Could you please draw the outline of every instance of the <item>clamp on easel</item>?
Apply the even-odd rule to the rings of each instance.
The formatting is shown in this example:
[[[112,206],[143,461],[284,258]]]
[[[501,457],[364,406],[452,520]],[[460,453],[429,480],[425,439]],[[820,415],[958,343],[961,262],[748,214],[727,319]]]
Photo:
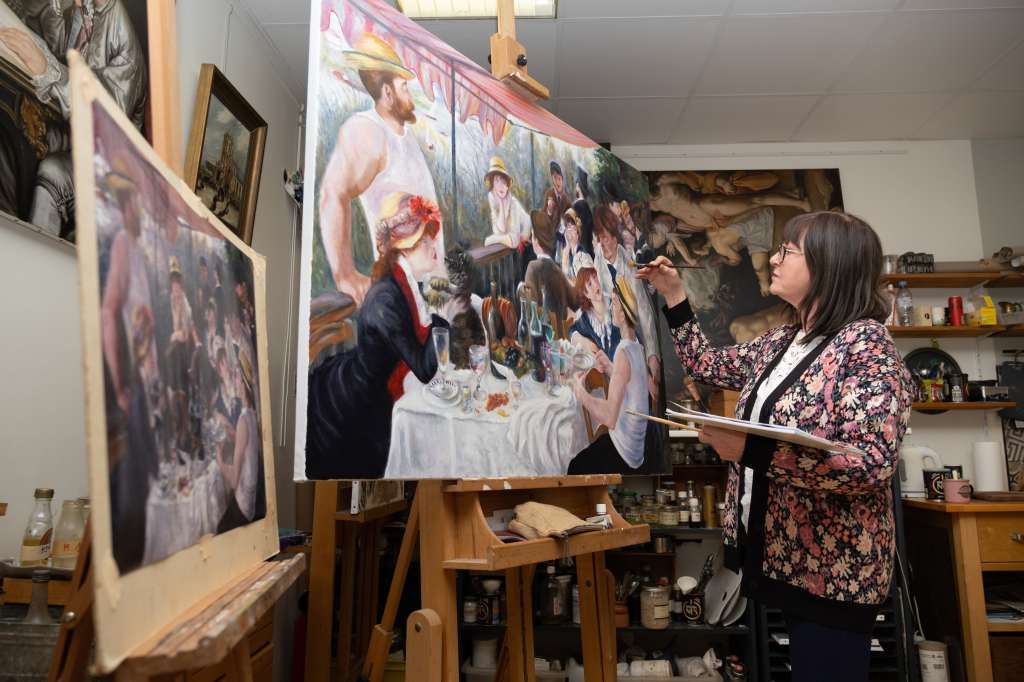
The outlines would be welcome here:
[[[526,48],[516,40],[514,0],[497,0],[497,12],[498,30],[490,38],[490,56],[491,72],[494,77],[508,84],[529,100],[548,99],[550,95],[548,88],[528,74]]]

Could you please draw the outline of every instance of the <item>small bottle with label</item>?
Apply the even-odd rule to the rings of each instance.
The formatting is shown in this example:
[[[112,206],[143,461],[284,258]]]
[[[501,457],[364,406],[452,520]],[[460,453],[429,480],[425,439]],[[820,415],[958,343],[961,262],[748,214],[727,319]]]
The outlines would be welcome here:
[[[77,500],[65,500],[62,505],[61,513],[53,535],[52,564],[54,568],[74,569],[76,564],[84,531],[85,520],[82,514],[81,503]]]
[[[671,618],[672,622],[679,623],[683,622],[682,607],[682,593],[679,587],[677,585],[673,587],[670,602]]]
[[[53,526],[51,504],[54,494],[53,489],[45,488],[37,488],[34,495],[35,499],[34,507],[24,533],[20,555],[20,565],[25,566],[47,566],[51,553]]]
[[[689,500],[690,516],[690,527],[695,528],[699,528],[703,527],[702,515],[701,513],[700,502],[695,496]]]
[[[561,623],[564,619],[563,604],[560,585],[555,575],[556,569],[553,564],[549,564],[546,569],[547,575],[542,595],[543,600],[541,612],[541,622],[544,624],[556,624]]]
[[[595,516],[589,517],[586,519],[587,523],[592,524],[600,525],[607,529],[612,528],[613,524],[611,517],[607,512],[607,505],[604,503],[596,503]]]

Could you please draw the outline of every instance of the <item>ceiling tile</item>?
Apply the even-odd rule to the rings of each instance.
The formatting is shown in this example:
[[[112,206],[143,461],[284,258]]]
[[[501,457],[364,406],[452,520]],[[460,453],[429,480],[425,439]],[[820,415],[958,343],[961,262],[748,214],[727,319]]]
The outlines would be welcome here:
[[[259,23],[264,24],[289,23],[302,23],[308,25],[310,17],[311,0],[289,0],[285,2],[278,0],[241,0],[243,4],[250,10]]]
[[[928,139],[1012,138],[1024,136],[1024,92],[973,92],[961,95],[943,109],[921,129],[914,134],[915,138]]]
[[[291,85],[294,92],[305,93],[308,67],[309,39],[309,26],[293,24],[264,25],[266,32],[275,46],[281,54],[291,73],[293,81]]]
[[[660,98],[582,99],[560,98],[557,107],[559,117],[597,142],[610,142],[614,144],[645,144],[665,142],[675,125],[684,100],[672,98]]]
[[[913,10],[922,9],[969,9],[1015,7],[1024,7],[1024,0],[906,0],[900,8]]]
[[[909,137],[951,98],[948,94],[932,93],[928,94],[878,94],[832,95],[823,98],[793,137],[795,141],[844,141],[902,139]]]
[[[819,98],[815,96],[758,96],[724,97],[695,97],[690,100],[683,115],[679,126],[670,139],[670,143],[698,144],[773,141],[786,141],[799,123]]]
[[[988,71],[971,86],[976,89],[999,90],[1024,90],[1024,40],[1008,54],[1004,56]]]
[[[626,97],[631,96],[662,96],[685,97],[698,76],[700,68],[712,43],[718,19],[708,18],[675,18],[663,19],[568,22],[560,22],[558,42],[558,95],[579,97],[596,96]]]
[[[732,14],[736,15],[747,14],[764,14],[790,12],[796,13],[803,12],[813,13],[826,12],[890,10],[899,5],[900,0],[735,0],[732,9]]]
[[[700,81],[696,94],[751,94],[768,93],[789,94],[822,93],[834,80],[884,18],[882,14],[825,14],[821,15],[786,15],[755,17],[747,16],[728,19]]]
[[[490,67],[488,61],[490,36],[496,31],[496,23],[492,18],[481,20],[433,20],[417,22],[422,28],[426,29],[488,71]],[[517,40],[526,47],[528,58],[528,68],[530,75],[551,89],[554,95],[555,61],[555,24],[554,20],[532,19],[517,21]]]
[[[635,0],[625,3],[620,0],[558,0],[556,15],[559,19],[574,18],[631,17],[658,16],[682,16],[723,15],[729,5],[728,0]]]
[[[854,92],[859,91],[916,92],[957,89],[966,86],[979,73],[1024,34],[1024,10],[1009,9],[956,12],[901,12],[893,15],[877,33],[833,89],[837,92]]]

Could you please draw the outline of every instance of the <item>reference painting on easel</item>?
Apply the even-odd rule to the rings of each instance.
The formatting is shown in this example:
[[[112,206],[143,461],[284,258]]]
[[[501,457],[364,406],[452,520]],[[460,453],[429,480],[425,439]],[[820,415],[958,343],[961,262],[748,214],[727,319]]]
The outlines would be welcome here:
[[[74,166],[76,186],[87,410],[98,665],[106,672],[177,615],[277,551],[265,322],[265,261],[223,226],[190,190],[166,168],[80,59],[72,55]]]
[[[306,160],[311,189],[305,195],[302,266],[302,315],[297,406],[296,479],[430,478],[660,472],[667,469],[662,428],[628,412],[662,413],[664,398],[657,312],[645,284],[635,277],[634,247],[649,223],[647,178],[514,90],[380,0],[322,0],[313,4]]]
[[[811,211],[843,209],[843,196],[838,169],[786,169],[782,170],[727,170],[647,172],[651,185],[650,209],[652,218],[647,243],[653,251],[689,268],[681,271],[690,302],[706,337],[714,347],[749,342],[772,327],[788,322],[788,305],[767,291],[770,285],[770,258],[780,244],[785,223],[797,215]]]

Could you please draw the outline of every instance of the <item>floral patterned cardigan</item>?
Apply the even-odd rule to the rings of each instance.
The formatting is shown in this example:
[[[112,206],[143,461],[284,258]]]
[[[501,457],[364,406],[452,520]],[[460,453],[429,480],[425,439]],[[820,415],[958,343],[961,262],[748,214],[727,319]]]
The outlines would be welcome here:
[[[712,348],[698,325],[687,301],[665,311],[680,360],[697,382],[739,391],[736,417],[794,427],[828,439],[857,446],[859,454],[839,454],[749,435],[740,463],[730,466],[723,522],[727,566],[743,573],[743,594],[805,620],[854,631],[870,631],[878,608],[888,595],[893,569],[895,544],[891,477],[896,469],[898,450],[908,422],[913,392],[911,378],[883,324],[867,318],[850,323],[812,350],[765,402],[760,415],[750,415],[759,385],[768,376],[798,332],[794,325],[776,327],[750,342],[721,348]],[[744,466],[755,471],[747,530],[738,523],[738,502],[742,495]]]

